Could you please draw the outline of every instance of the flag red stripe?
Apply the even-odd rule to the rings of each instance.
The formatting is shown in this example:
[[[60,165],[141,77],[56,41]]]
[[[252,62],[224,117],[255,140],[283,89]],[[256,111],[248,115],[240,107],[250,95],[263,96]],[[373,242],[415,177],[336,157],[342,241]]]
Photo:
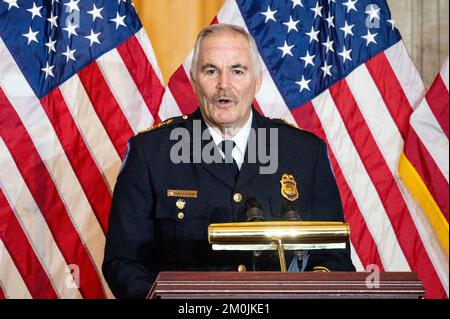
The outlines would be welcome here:
[[[390,112],[391,116],[400,132],[401,135],[405,140],[407,135],[409,126],[409,121],[413,110],[396,75],[395,74],[389,61],[384,53],[381,53],[365,63],[367,68],[381,95],[387,108]]]
[[[0,133],[20,172],[50,229],[61,252],[68,264],[78,265],[82,271],[80,278],[80,291],[85,298],[105,298],[100,280],[93,264],[75,228],[67,214],[66,209],[53,182],[32,141],[18,115],[6,97],[1,89],[0,90],[0,123]]]
[[[418,277],[423,280],[424,286],[427,291],[427,297],[437,296],[442,290],[440,280],[431,262],[415,226],[400,190],[368,126],[345,80],[342,80],[330,88],[331,95],[344,122],[351,139],[361,158],[364,166],[378,193],[385,209],[387,215],[391,223],[401,248],[411,268],[418,273]]]
[[[112,93],[97,63],[93,62],[78,73],[79,77],[92,104],[109,137],[117,152],[120,158],[123,159],[128,139],[135,135],[118,103]]]
[[[160,117],[159,118],[159,114],[154,120],[153,126],[157,125],[161,123],[162,123],[162,121]]]
[[[404,151],[406,156],[415,168],[441,210],[447,221],[449,221],[449,185],[436,163],[422,142],[418,137],[413,129],[411,129],[405,143]]]
[[[322,139],[327,140],[325,132],[311,102],[307,102],[305,105],[298,107],[291,112],[300,128],[316,135]]]
[[[217,16],[215,16],[212,21],[211,24],[211,25],[214,24],[218,24],[219,22]]]
[[[50,299],[58,297],[49,279],[33,249],[23,231],[3,192],[0,190],[0,223],[3,227],[0,231],[0,238],[4,244],[26,285],[32,297],[42,299]]]
[[[183,114],[191,114],[196,110],[198,105],[197,101],[196,96],[193,90],[188,77],[182,64],[172,76],[169,82],[169,88],[172,94],[182,113]]]
[[[94,161],[90,152],[87,147],[69,110],[59,89],[54,89],[50,94],[41,99],[41,103],[46,113],[54,128],[72,167],[97,218],[102,229],[105,234],[107,229],[109,212],[111,201],[111,194],[102,175]]]
[[[445,134],[449,139],[449,97],[447,88],[442,80],[441,76],[438,76],[431,87],[426,96],[426,99],[430,108],[440,125]]]
[[[372,235],[368,229],[361,211],[340,167],[336,158],[329,145],[328,150],[333,170],[336,177],[336,181],[340,192],[343,206],[345,221],[350,224],[351,232],[351,241],[364,267],[373,264],[380,266],[380,271],[384,271],[384,267],[379,254],[378,248],[374,240]],[[304,129],[315,134],[325,140],[327,140],[323,127],[314,109],[313,105],[310,103],[296,109],[292,112],[297,121],[298,125]]]
[[[253,105],[256,110],[260,115],[264,116],[264,111],[263,113],[262,109],[259,104],[257,100],[256,99],[253,101]]]
[[[330,160],[340,192],[344,209],[344,216],[345,220],[351,227],[351,241],[356,251],[361,262],[365,268],[370,265],[377,265],[380,271],[385,271],[383,263],[380,257],[378,248],[368,228],[361,211],[358,206],[355,198],[335,157],[333,152],[329,151]]]
[[[128,40],[116,48],[120,55],[143,98],[154,119],[157,119],[160,104],[164,93],[164,88],[159,79],[139,42],[135,36],[133,36]]]

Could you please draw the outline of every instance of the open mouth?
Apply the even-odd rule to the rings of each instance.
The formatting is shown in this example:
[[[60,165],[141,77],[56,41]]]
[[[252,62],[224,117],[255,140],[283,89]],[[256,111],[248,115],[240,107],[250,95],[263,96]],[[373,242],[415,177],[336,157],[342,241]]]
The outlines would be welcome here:
[[[216,106],[221,107],[228,107],[234,104],[234,99],[233,99],[229,97],[218,97],[220,98],[216,98],[215,101]]]
[[[232,102],[232,100],[227,98],[221,98],[223,99],[219,99],[218,102],[221,104],[227,104]]]

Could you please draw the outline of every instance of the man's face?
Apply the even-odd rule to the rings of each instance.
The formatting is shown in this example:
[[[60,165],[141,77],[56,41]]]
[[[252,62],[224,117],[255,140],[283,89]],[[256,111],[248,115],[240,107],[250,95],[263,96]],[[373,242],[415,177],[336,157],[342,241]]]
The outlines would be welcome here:
[[[221,128],[239,128],[244,126],[249,117],[252,102],[260,86],[260,79],[256,76],[255,67],[252,59],[250,45],[244,36],[236,32],[225,30],[208,35],[200,45],[198,62],[193,83],[203,117],[211,126]]]

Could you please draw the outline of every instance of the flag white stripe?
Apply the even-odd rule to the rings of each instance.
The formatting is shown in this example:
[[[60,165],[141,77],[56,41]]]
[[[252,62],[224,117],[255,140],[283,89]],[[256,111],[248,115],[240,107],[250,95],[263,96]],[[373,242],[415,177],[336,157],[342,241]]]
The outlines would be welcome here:
[[[419,138],[422,142],[424,146],[428,151],[448,183],[449,183],[449,140],[445,134],[430,108],[426,99],[424,99],[420,105],[411,116],[410,123]]]
[[[162,87],[164,87],[165,86],[162,73],[158,66],[157,58],[156,57],[151,43],[148,37],[144,28],[143,28],[134,35],[137,39],[142,48],[156,75],[157,75]]]
[[[281,118],[291,123],[297,123],[282,97],[277,88],[264,63],[263,66],[263,80],[261,84],[261,88],[257,95],[256,94],[256,98],[265,116],[277,118]]]
[[[422,98],[425,96],[426,90],[421,77],[414,65],[402,40],[390,48],[385,50],[385,54],[390,64],[400,83],[403,88],[408,88],[408,90],[404,92],[410,104],[413,109],[417,108]]]
[[[13,106],[27,130],[34,145],[49,173],[67,210],[68,216],[86,247],[86,251],[93,261],[98,274],[100,275],[103,256],[103,249],[105,241],[105,237],[96,217],[88,201],[52,126],[34,93],[13,59],[2,40],[0,38],[0,73],[14,75],[14,76],[0,78],[0,83]]]
[[[163,121],[170,118],[182,115],[182,113],[169,88],[167,87],[163,96],[161,104],[159,109],[158,114],[161,120]]]
[[[0,285],[4,293],[6,298],[15,299],[31,299],[32,297],[25,284],[12,259],[2,241],[0,239]]]
[[[397,177],[398,165],[399,159],[402,152],[404,143],[400,133],[388,109],[385,104],[383,99],[366,66],[363,64],[354,70],[346,79],[346,81],[359,108],[370,130],[372,135],[386,162],[393,176]],[[360,89],[364,86],[364,90]]]
[[[296,121],[281,95],[266,66],[264,62],[261,59],[262,69],[262,78],[261,87],[259,91],[256,95],[256,99],[259,105],[265,116],[270,117],[283,119],[295,125]]]
[[[0,178],[2,182],[1,188],[11,205],[17,219],[21,226],[24,233],[34,250],[40,261],[43,268],[48,275],[50,280],[58,295],[63,298],[81,298],[81,295],[77,289],[70,289],[64,285],[68,273],[66,272],[67,264],[57,245],[49,228],[46,222],[33,198],[3,140],[0,137],[0,146],[1,160],[3,164],[0,168]]]
[[[83,85],[77,75],[75,75],[59,87],[60,91],[85,143],[91,154],[93,159],[100,171],[111,193],[114,188],[117,174],[121,165],[121,160],[109,137],[92,105]]]
[[[449,57],[447,57],[444,63],[442,68],[441,69],[440,74],[441,78],[444,83],[446,87],[447,91],[449,91]]]
[[[407,202],[409,211],[426,251],[446,292],[447,296],[449,296],[449,267],[448,256],[442,248],[436,234],[435,230],[430,224],[428,219],[422,208],[414,200],[412,195],[406,185],[400,184],[403,196],[407,198]]]
[[[97,63],[112,93],[122,110],[130,126],[135,134],[151,125],[154,121],[153,117],[150,113],[142,96],[121,57],[117,50],[115,48],[97,59]]]
[[[357,272],[364,272],[365,270],[365,268],[360,259],[358,253],[354,247],[353,244],[350,244],[351,256],[352,262],[355,267]]]
[[[241,15],[241,13],[237,4],[234,0],[227,0],[224,4],[220,10],[217,15],[218,21],[222,23],[228,23],[238,25],[245,28],[247,30],[246,25]]]
[[[352,192],[363,217],[370,232],[378,248],[379,254],[386,271],[410,271],[410,268],[401,249],[389,219],[387,216],[377,192],[349,136],[344,123],[328,90],[312,101],[316,112],[322,124],[326,134],[329,145],[333,152],[345,178]]]
[[[187,57],[183,63],[183,68],[185,72],[189,79],[190,79],[190,71],[192,63],[193,55],[193,50],[192,50]]]

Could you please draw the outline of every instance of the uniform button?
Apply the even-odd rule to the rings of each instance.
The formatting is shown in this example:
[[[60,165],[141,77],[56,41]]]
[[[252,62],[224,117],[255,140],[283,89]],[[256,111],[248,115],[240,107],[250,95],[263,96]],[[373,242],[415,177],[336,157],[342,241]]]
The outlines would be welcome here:
[[[242,264],[238,266],[238,272],[246,272],[246,266]]]
[[[178,219],[180,220],[184,219],[185,216],[183,212],[179,212],[178,215]]]
[[[242,195],[240,193],[236,193],[235,195],[234,193],[233,199],[236,203],[240,203],[242,200]]]

